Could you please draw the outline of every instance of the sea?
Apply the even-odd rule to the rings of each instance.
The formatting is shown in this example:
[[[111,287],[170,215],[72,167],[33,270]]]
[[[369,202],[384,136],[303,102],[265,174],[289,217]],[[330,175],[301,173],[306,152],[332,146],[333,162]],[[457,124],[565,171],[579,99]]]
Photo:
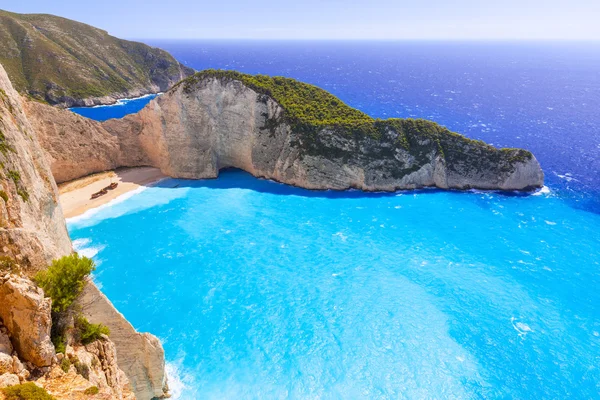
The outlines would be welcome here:
[[[582,42],[163,41],[155,40],[146,43],[165,49],[183,63],[196,69],[216,68],[292,77],[324,88],[351,105],[375,117],[428,118],[464,135],[502,147],[521,147],[533,151],[545,171],[546,187],[526,196],[509,193],[424,190],[393,193],[314,192],[254,178],[241,170],[225,170],[216,180],[162,180],[67,222],[76,250],[96,260],[94,278],[109,298],[138,330],[152,332],[162,340],[166,353],[171,391],[176,399],[600,399],[600,66],[600,43]],[[97,120],[121,116],[123,104],[93,108]],[[149,98],[136,100],[142,108]]]

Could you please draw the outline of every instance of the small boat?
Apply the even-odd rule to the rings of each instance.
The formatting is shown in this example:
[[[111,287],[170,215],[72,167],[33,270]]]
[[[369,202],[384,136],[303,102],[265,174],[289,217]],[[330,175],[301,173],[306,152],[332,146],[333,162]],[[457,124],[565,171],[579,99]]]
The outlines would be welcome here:
[[[90,198],[90,200],[96,199],[97,198],[103,195],[107,194],[107,190],[105,189],[103,189],[98,192],[92,194]]]

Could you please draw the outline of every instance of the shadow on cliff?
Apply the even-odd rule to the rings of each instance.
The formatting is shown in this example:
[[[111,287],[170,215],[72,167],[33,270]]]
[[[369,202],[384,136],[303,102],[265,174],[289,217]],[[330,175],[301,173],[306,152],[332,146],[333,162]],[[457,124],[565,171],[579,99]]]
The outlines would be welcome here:
[[[334,190],[311,190],[288,185],[270,180],[257,178],[246,172],[239,169],[229,168],[219,171],[219,178],[213,179],[194,180],[182,179],[167,179],[158,183],[154,186],[165,188],[198,187],[217,189],[246,189],[264,193],[279,195],[293,195],[298,196],[337,199],[368,198],[373,198],[394,197],[400,193],[409,194],[430,194],[444,192],[465,193],[464,191],[452,190],[445,190],[434,188],[401,191],[395,192],[367,192],[353,189],[340,191]],[[488,192],[511,197],[521,197],[530,195],[530,193],[518,192]]]

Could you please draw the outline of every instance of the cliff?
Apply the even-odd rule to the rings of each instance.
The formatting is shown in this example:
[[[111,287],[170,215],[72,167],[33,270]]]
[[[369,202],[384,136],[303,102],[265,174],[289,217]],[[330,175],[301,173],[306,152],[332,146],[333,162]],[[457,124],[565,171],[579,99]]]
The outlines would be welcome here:
[[[26,278],[49,264],[52,260],[71,253],[72,249],[58,197],[57,189],[47,159],[48,154],[42,150],[38,138],[49,132],[65,140],[73,138],[77,141],[75,153],[93,159],[93,153],[83,151],[90,133],[85,125],[76,131],[73,124],[58,128],[51,124],[43,131],[32,113],[26,114],[21,96],[13,88],[4,69],[0,66],[0,192],[0,388],[17,384],[33,379],[59,399],[99,398],[108,399],[131,399],[134,395],[142,400],[165,396],[167,391],[164,369],[164,354],[159,340],[151,335],[138,333],[91,282],[87,284],[86,293],[97,293],[92,299],[86,298],[86,314],[91,320],[115,327],[115,341],[107,337],[84,346],[79,345],[67,346],[66,355],[56,354],[50,338],[51,321],[50,302],[42,290]],[[71,112],[42,105],[50,118],[63,115],[69,120],[75,115]],[[90,397],[83,392],[94,385],[99,391],[97,397]],[[74,361],[75,366],[62,363],[64,356]],[[73,137],[74,131],[80,136],[80,140]],[[107,166],[94,164],[100,169]],[[63,164],[60,168],[70,168]],[[84,169],[75,173],[85,173]]]
[[[0,66],[0,175],[2,179],[0,183],[0,257],[6,257],[17,261],[26,267],[37,268],[71,251],[71,245],[58,199],[57,189],[45,156],[36,138],[35,132],[23,110],[21,98],[13,88],[4,70]]]
[[[0,60],[17,90],[44,101],[65,106],[103,104],[109,104],[120,98],[137,96],[166,90],[194,71],[178,63],[168,52],[140,43],[118,39],[99,29],[72,20],[44,14],[22,14],[0,11]]]
[[[155,166],[171,177],[197,179],[217,177],[220,169],[231,167],[240,168],[256,176],[310,189],[330,189],[341,190],[353,188],[369,191],[390,191],[431,187],[446,189],[531,190],[542,186],[544,177],[538,162],[529,151],[518,149],[497,149],[480,141],[471,140],[429,121],[405,119],[376,120],[346,105],[330,94],[318,88],[289,79],[247,75],[222,71],[204,71],[184,80],[136,114],[100,123],[29,101],[27,108],[35,125],[41,133],[42,145],[49,155],[53,174],[59,183],[92,173],[124,166]]]
[[[310,189],[345,189],[354,188],[369,191],[389,191],[430,187],[449,189],[529,190],[543,186],[543,173],[536,159],[530,152],[519,149],[497,149],[482,142],[468,139],[430,121],[403,119],[376,120],[359,111],[349,107],[330,94],[318,88],[291,79],[249,75],[223,71],[204,71],[186,79],[158,98],[137,114],[105,122],[102,126],[123,143],[127,143],[127,150],[146,163],[159,168],[167,175],[180,178],[215,178],[220,169],[231,167],[240,168],[256,176]],[[134,161],[127,157],[122,145],[121,164],[130,164]]]

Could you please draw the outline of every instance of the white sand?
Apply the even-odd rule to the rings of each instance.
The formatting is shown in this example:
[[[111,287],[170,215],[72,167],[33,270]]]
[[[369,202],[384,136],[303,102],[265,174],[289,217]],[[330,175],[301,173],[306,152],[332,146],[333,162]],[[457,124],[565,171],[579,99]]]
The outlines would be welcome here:
[[[149,167],[142,167],[138,168],[133,168],[123,169],[96,174],[59,185],[60,201],[65,218],[69,218],[74,217],[82,214],[86,211],[107,203],[123,194],[143,186],[149,185],[167,177],[158,169]],[[90,201],[90,196],[94,193],[111,184],[113,182],[119,183],[117,188],[98,198]]]

